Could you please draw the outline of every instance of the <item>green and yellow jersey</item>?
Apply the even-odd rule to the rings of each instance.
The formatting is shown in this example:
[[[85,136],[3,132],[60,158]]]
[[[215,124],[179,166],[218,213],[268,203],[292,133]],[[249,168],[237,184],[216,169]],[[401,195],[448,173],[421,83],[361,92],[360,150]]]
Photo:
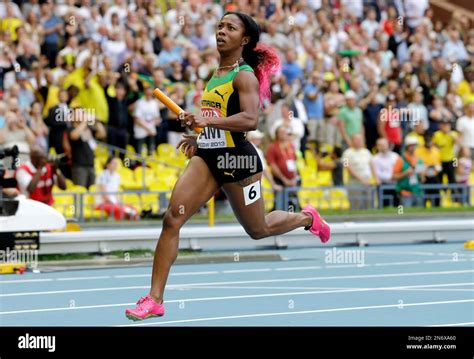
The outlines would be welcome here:
[[[201,101],[201,116],[206,117],[227,117],[235,114],[241,112],[238,92],[233,88],[233,80],[239,71],[248,71],[253,72],[253,70],[247,63],[242,63],[239,67],[226,73],[220,77],[212,76],[204,89]],[[218,129],[210,127],[205,127],[198,137],[197,142],[199,149],[210,149],[235,147],[246,140],[246,132],[236,132]]]

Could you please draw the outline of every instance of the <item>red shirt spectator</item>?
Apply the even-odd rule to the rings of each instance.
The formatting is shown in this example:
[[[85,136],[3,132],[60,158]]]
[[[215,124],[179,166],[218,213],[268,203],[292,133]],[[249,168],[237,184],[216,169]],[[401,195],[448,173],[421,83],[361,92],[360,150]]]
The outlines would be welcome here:
[[[288,186],[295,185],[284,183],[290,180],[297,178],[296,157],[295,150],[288,133],[288,128],[281,126],[276,131],[276,139],[274,143],[270,144],[267,150],[267,161],[272,169],[273,175],[286,185]]]
[[[18,187],[21,193],[27,196],[28,198],[50,205],[54,203],[52,192],[53,185],[57,183],[60,188],[64,190],[66,187],[65,178],[57,168],[50,163],[47,162],[47,155],[39,148],[37,147],[32,149],[30,155],[31,161],[28,162],[20,166],[16,172],[15,176],[18,183]]]
[[[400,149],[402,141],[402,133],[401,124],[400,109],[396,108],[396,99],[394,95],[390,94],[387,98],[386,106],[380,113],[378,121],[378,130],[379,134],[382,138],[386,138],[388,142],[392,145],[394,151],[400,154]]]

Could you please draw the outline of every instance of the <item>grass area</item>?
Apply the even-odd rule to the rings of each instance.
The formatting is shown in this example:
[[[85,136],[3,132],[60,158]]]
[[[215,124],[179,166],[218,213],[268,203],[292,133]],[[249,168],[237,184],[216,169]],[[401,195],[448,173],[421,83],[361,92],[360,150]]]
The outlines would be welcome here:
[[[102,256],[99,254],[83,253],[72,253],[70,254],[47,254],[38,256],[38,260],[43,262],[48,261],[63,261],[84,260],[88,260],[100,258]],[[146,249],[134,249],[136,250],[120,251],[113,251],[103,256],[109,258],[126,258],[127,255],[130,258],[137,258],[150,257],[150,258],[154,256],[154,251]],[[199,253],[199,252],[188,250],[179,250],[179,256],[184,256],[195,255]]]
[[[403,211],[396,207],[387,207],[389,208],[362,210],[320,210],[321,214],[326,217],[330,217],[337,216],[341,217],[360,216],[373,216],[406,215],[411,214],[431,216],[432,215],[437,215],[459,213],[474,213],[474,207],[442,208],[403,208]],[[216,224],[232,222],[237,223],[237,221],[234,214],[216,214],[215,219]],[[154,225],[159,226],[162,220],[144,220],[136,222],[123,221],[121,224],[129,226],[134,224],[141,225]],[[200,214],[192,217],[188,223],[193,224],[208,224],[208,216]],[[88,222],[85,226],[90,227],[98,226],[104,227],[121,225],[116,222]]]
[[[453,213],[459,213],[474,212],[474,207],[445,208],[404,208],[400,211],[398,207],[390,207],[390,208],[362,210],[321,210],[321,213],[326,216],[340,216],[363,215],[391,215],[414,214],[423,214],[430,215],[434,214]]]
[[[50,254],[38,255],[38,261],[62,261],[79,260],[94,259],[95,256],[91,254],[85,253],[70,253],[66,254]]]

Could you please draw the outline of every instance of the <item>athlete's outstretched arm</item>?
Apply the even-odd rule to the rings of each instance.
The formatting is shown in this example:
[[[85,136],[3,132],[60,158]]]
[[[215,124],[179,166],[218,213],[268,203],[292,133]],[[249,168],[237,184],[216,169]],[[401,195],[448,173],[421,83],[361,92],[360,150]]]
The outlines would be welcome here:
[[[204,127],[208,126],[224,130],[239,132],[251,131],[257,128],[259,108],[259,84],[257,79],[253,73],[246,71],[240,71],[234,79],[233,84],[235,91],[238,91],[241,112],[231,116],[219,118],[217,117],[203,117],[199,115],[194,115],[186,112],[181,121],[184,125],[191,124],[191,127]]]

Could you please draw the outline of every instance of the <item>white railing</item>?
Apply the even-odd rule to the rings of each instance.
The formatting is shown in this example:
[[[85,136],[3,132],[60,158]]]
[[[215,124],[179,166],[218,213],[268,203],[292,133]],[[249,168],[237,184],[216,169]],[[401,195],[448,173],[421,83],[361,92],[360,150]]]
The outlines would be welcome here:
[[[269,237],[259,240],[252,240],[240,225],[224,225],[212,227],[193,225],[185,226],[180,233],[180,249],[199,249],[210,250],[221,249],[232,250],[255,249],[264,247],[283,248],[294,246],[329,246],[402,243],[413,243],[419,241],[462,241],[474,239],[474,219],[451,219],[449,220],[412,220],[381,222],[353,222],[335,223],[331,225],[332,233],[331,241],[325,245],[321,244],[318,239],[302,229],[295,230],[283,235]],[[116,250],[147,249],[154,249],[161,231],[160,224],[146,228],[126,229],[97,229],[78,232],[46,233],[41,233],[40,240],[40,254],[71,253],[105,253]]]

